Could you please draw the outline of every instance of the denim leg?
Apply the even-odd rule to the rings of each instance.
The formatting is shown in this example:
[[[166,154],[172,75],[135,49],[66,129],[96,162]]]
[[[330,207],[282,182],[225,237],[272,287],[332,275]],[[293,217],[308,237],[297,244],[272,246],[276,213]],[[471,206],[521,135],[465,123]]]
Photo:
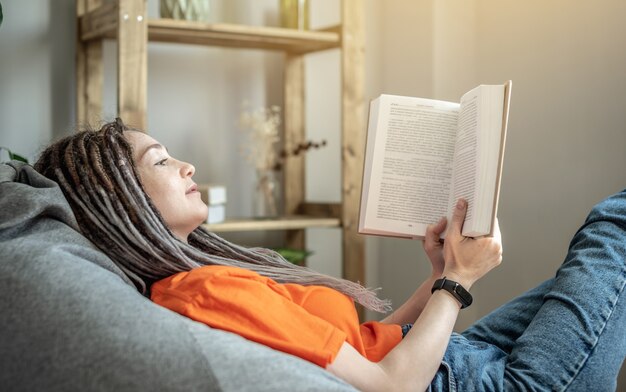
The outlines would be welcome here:
[[[610,391],[615,389],[615,379],[626,354],[626,326],[625,322],[626,302],[623,297],[626,280],[626,190],[597,204],[572,240],[567,257],[558,271],[551,288],[545,296],[545,301],[522,335],[518,338],[507,359],[504,375],[504,390],[551,390],[556,391],[575,390],[586,385],[595,391]]]
[[[510,354],[517,340],[524,332],[544,302],[544,297],[552,287],[554,279],[550,279],[499,307],[474,323],[469,328],[462,332],[462,335],[469,340],[485,342],[496,346],[508,354]]]
[[[577,376],[571,383],[567,389],[568,392],[609,391],[616,391],[616,376],[620,369],[619,358],[615,361],[609,359],[621,350],[623,356],[624,345],[624,341],[626,333],[626,313],[623,309],[625,308],[626,295],[622,294],[618,301],[617,307],[623,310],[620,312],[614,311],[612,316],[613,320],[607,324],[605,329],[599,337],[598,343],[590,355],[586,363]]]

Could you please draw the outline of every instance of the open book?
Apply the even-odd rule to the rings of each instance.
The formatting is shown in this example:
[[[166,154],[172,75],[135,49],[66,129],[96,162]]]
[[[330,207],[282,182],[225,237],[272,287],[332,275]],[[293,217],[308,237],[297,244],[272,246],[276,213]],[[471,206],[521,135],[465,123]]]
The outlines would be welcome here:
[[[464,94],[459,103],[390,95],[382,95],[371,102],[370,107],[362,187],[358,233],[411,238],[423,238],[428,225],[437,222],[445,215],[450,220],[456,199],[463,198],[469,203],[462,235],[473,237],[492,234],[496,217],[507,127],[511,89],[511,80],[502,85],[481,85]]]

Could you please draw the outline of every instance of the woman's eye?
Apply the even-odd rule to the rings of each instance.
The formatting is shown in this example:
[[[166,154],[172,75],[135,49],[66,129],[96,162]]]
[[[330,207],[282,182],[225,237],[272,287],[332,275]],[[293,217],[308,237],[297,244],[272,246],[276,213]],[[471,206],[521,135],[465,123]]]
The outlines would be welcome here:
[[[168,159],[169,158],[164,158],[166,159],[163,159],[157,162],[155,165],[159,165],[164,166]]]

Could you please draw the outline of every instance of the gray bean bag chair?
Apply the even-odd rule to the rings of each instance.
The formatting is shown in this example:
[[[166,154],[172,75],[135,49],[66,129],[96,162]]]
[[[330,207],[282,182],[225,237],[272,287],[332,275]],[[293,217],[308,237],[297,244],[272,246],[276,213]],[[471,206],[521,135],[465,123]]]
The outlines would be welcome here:
[[[14,161],[0,166],[0,385],[2,390],[19,391],[99,391],[170,391],[354,391],[351,387],[315,365],[246,340],[236,335],[209,328],[154,304],[135,290],[132,284],[110,259],[80,234],[71,210],[57,185],[34,171],[31,166]]]

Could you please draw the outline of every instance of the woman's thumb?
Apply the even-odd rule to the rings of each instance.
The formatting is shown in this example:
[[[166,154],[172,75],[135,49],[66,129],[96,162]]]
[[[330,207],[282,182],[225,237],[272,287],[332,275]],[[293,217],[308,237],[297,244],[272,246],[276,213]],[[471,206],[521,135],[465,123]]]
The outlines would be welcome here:
[[[459,199],[456,204],[452,216],[450,228],[452,233],[456,234],[461,235],[462,229],[466,214],[467,206],[467,202],[463,199]]]

